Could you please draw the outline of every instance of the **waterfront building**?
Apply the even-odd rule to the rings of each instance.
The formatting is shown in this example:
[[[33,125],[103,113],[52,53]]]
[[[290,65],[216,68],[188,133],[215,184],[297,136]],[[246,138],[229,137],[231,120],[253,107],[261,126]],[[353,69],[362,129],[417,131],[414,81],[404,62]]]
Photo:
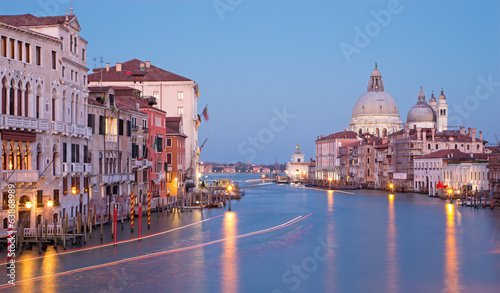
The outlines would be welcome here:
[[[391,155],[389,155],[389,145],[386,138],[380,142],[374,147],[375,155],[375,163],[374,182],[375,188],[384,189],[388,187],[391,182],[389,182],[389,176],[388,174],[389,170],[389,166],[391,158]]]
[[[355,132],[345,130],[341,132],[334,133],[324,137],[322,136],[317,138],[315,142],[316,146],[316,165],[315,169],[316,175],[316,179],[319,180],[328,181],[330,178],[335,181],[339,181],[341,176],[339,151],[341,147],[353,143],[355,143],[361,140]]]
[[[207,173],[212,173],[213,171],[213,167],[212,165],[200,164],[200,171],[202,174]]]
[[[128,211],[127,202],[135,177],[132,171],[131,151],[132,145],[131,135],[132,131],[131,122],[132,112],[139,112],[116,100],[114,88],[109,87],[89,87],[88,110],[88,124],[93,134],[89,141],[87,153],[87,160],[92,167],[89,192],[91,207],[95,206],[98,214],[110,216],[112,207],[117,203],[120,212]]]
[[[476,129],[468,128],[467,132],[463,126],[458,130],[449,130],[442,132],[436,132],[436,128],[421,128],[417,127],[413,129],[405,129],[389,135],[389,143],[391,150],[392,161],[389,166],[389,180],[394,181],[397,187],[410,191],[415,189],[414,166],[414,160],[420,156],[441,150],[458,150],[466,154],[477,153],[484,153],[484,146],[486,142],[482,138],[482,131],[479,131],[479,138],[476,137]],[[435,185],[430,189],[435,190]],[[436,181],[431,184],[437,185]]]
[[[468,185],[474,190],[484,190],[488,189],[488,167],[487,154],[483,153],[464,153],[455,149],[447,149],[433,152],[416,158],[414,164],[415,168],[414,187],[414,191],[429,193],[429,195],[435,195],[437,192],[437,184],[440,182],[454,189],[462,188],[464,185]]]
[[[491,152],[488,155],[488,166],[489,176],[488,174],[489,182],[489,189],[493,191],[494,195],[496,198],[500,197],[500,147],[498,146],[497,146],[490,149]]]
[[[88,182],[89,164],[85,162],[88,139],[92,134],[87,126],[87,80],[86,53],[87,41],[80,36],[81,29],[76,16],[72,14],[49,17],[37,17],[29,14],[21,15],[0,15],[0,84],[1,104],[0,120],[2,167],[0,184],[3,200],[3,208],[0,214],[3,222],[0,228],[0,235],[5,236],[7,231],[8,185],[15,184],[17,204],[16,218],[23,222],[24,227],[32,228],[46,219],[51,223],[65,215],[69,216],[69,224],[79,211],[86,215],[88,206]]]
[[[198,127],[200,123],[197,111],[197,101],[199,94],[198,86],[194,81],[176,74],[167,71],[152,65],[150,61],[143,62],[137,59],[133,59],[123,63],[117,63],[112,68],[108,62],[105,68],[97,68],[93,69],[93,73],[89,75],[89,83],[93,86],[128,86],[140,90],[143,96],[152,96],[156,101],[155,107],[162,110],[170,117],[182,117],[183,133],[187,136],[186,140],[185,151],[186,162],[185,167],[186,177],[192,180],[196,180],[199,150],[198,143]]]
[[[286,168],[286,173],[288,177],[294,181],[299,181],[308,179],[308,167],[310,163],[304,160],[304,154],[300,151],[300,147],[297,143],[295,152],[291,156],[291,162],[288,162]]]
[[[352,114],[352,119],[349,124],[350,126],[350,130],[355,132],[360,135],[364,133],[368,133],[380,137],[387,137],[387,135],[402,129],[402,123],[400,119],[398,107],[392,96],[385,92],[381,74],[377,68],[377,64],[375,64],[375,69],[371,74],[367,89],[367,92],[360,96],[354,106]]]
[[[375,187],[375,176],[376,170],[375,165],[375,153],[376,155],[375,147],[379,142],[378,138],[368,134],[363,137],[363,140],[356,145],[356,159],[357,163],[355,168],[352,169],[357,173],[353,173],[353,178],[356,183],[366,187],[373,188]],[[355,159],[353,156],[353,160]]]
[[[167,196],[170,201],[174,201],[180,193],[178,190],[180,184],[185,181],[185,166],[186,162],[185,151],[185,147],[187,136],[183,133],[182,124],[181,125],[182,119],[179,117],[165,117],[166,125],[166,138],[165,145],[167,168],[166,178],[167,190]],[[212,166],[204,166],[208,172],[208,168]],[[203,171],[200,170],[200,176]]]

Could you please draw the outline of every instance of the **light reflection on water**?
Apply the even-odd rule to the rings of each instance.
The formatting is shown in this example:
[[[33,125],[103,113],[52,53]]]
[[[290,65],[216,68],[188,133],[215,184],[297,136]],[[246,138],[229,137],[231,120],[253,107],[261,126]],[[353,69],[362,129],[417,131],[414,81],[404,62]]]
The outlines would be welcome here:
[[[225,240],[222,247],[223,251],[221,258],[221,271],[222,275],[221,284],[222,292],[232,293],[233,292],[239,292],[238,288],[239,276],[238,268],[237,245],[237,239],[234,238]],[[237,214],[233,212],[227,212],[224,217],[223,224],[223,238],[228,238],[237,236]]]
[[[397,256],[396,231],[396,222],[394,206],[394,194],[390,194],[388,198],[389,198],[388,220],[387,243],[387,281],[387,292],[398,292],[398,260]]]
[[[334,223],[335,225],[334,216],[334,194],[333,190],[329,190],[327,196],[327,225],[326,229],[327,243],[335,243],[335,238]],[[326,275],[330,277],[324,278],[325,282],[325,288],[329,288],[333,292],[335,292],[336,277],[335,264],[335,255],[336,251],[333,251],[333,254],[329,256],[326,262]]]
[[[447,218],[445,234],[444,269],[444,284],[445,290],[442,292],[460,292],[462,288],[459,283],[460,279],[460,261],[458,256],[459,252],[459,248],[457,244],[457,239],[455,221],[455,213],[453,204],[446,204],[446,214]]]

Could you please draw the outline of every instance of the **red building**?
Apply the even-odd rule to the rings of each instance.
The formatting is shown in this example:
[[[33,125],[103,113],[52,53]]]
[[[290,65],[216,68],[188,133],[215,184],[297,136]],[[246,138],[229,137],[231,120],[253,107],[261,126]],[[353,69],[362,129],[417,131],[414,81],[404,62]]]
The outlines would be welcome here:
[[[494,196],[496,198],[500,198],[500,147],[495,147],[491,148],[492,153],[489,153],[488,156],[489,180],[490,190],[493,190]]]
[[[166,174],[167,195],[174,196],[174,201],[176,196],[180,193],[179,187],[182,187],[186,176],[186,167],[185,148],[187,135],[183,134],[181,118],[179,117],[165,117],[166,127],[166,136],[165,147],[167,167]]]
[[[149,170],[149,190],[153,197],[160,197],[167,198],[167,193],[166,175],[167,169],[167,152],[165,151],[166,143],[166,122],[165,120],[166,112],[162,110],[155,108],[153,99],[150,100],[146,99],[141,99],[140,104],[140,111],[148,114],[147,133],[148,133],[147,144],[147,159],[153,162],[153,166]]]

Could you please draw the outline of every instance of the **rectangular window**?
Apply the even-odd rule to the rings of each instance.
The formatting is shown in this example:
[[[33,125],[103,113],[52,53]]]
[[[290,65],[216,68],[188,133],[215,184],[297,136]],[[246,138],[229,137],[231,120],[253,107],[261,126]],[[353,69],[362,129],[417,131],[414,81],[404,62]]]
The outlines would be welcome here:
[[[1,38],[1,56],[3,57],[7,57],[7,38],[3,36]]]
[[[23,51],[23,45],[22,41],[18,41],[18,56],[17,56],[19,61],[22,61],[23,53],[22,55]]]
[[[79,146],[77,143],[76,148],[76,154],[75,152],[76,158],[76,163],[80,163],[80,157],[79,150]]]
[[[62,149],[63,153],[63,162],[66,163],[67,161],[67,143],[63,143],[63,151]]]
[[[3,202],[2,206],[3,210],[7,210],[9,209],[8,205],[9,193],[7,192],[3,192],[3,197],[2,202]]]
[[[76,148],[75,144],[71,144],[71,162],[74,163],[75,163],[75,159],[76,155],[75,157]]]
[[[183,107],[178,107],[177,112],[179,116],[183,115]]]
[[[123,136],[124,132],[124,123],[123,119],[119,119],[118,130],[118,134]]]
[[[167,183],[171,183],[172,181],[172,174],[171,173],[167,173],[166,175],[166,179]]]
[[[71,75],[70,78],[72,82],[74,79],[74,72],[75,71],[71,70]]]
[[[63,194],[66,195],[67,195],[68,191],[68,181],[67,177],[63,177]]]
[[[105,133],[105,117],[101,115],[99,117],[99,133],[100,135],[104,135]]]
[[[36,47],[35,63],[37,66],[41,66],[41,47],[37,46]]]
[[[172,139],[170,138],[166,138],[166,147],[171,147],[172,145]]]
[[[82,48],[82,60],[85,61],[86,56],[85,52],[86,53],[84,48],[83,50]]]
[[[170,165],[172,164],[172,154],[171,153],[167,153],[167,164]]]
[[[27,63],[31,63],[31,45],[29,43],[25,43],[25,62]]]
[[[37,190],[37,207],[43,207],[43,190]]]
[[[88,114],[88,128],[89,126],[92,130],[92,134],[96,133],[95,132],[95,115],[93,114]]]
[[[117,141],[117,119],[112,117],[106,117],[106,136],[105,140],[108,141]]]
[[[78,82],[78,72],[75,72],[75,82]]]
[[[137,125],[137,118],[136,117],[132,117],[132,121],[131,119],[132,123],[130,124],[132,124],[132,128],[135,128]]]
[[[84,192],[88,192],[89,184],[89,177],[84,177]]]
[[[158,152],[162,152],[163,148],[163,141],[162,137],[157,137],[156,146],[157,146],[157,150]]]
[[[59,196],[59,189],[54,189],[53,192],[53,201],[54,205],[59,205],[60,201]]]
[[[114,102],[114,95],[113,94],[109,94],[109,96],[110,106],[114,106],[115,105]]]
[[[183,91],[178,91],[177,96],[178,100],[183,100]]]
[[[52,69],[55,70],[56,70],[56,52],[54,51],[52,51]]]
[[[131,121],[129,120],[127,120],[127,136],[131,136]]]
[[[62,37],[60,37],[61,41],[61,46],[60,47],[62,52],[64,49],[64,38]]]
[[[15,59],[15,41],[14,39],[10,39],[10,57],[11,59]]]
[[[83,77],[83,84],[86,85],[87,84],[87,80],[85,74]]]
[[[89,163],[88,156],[88,146],[86,145],[84,145],[83,153],[84,159],[84,163]]]
[[[64,79],[65,75],[65,68],[66,67],[62,66],[62,76]]]

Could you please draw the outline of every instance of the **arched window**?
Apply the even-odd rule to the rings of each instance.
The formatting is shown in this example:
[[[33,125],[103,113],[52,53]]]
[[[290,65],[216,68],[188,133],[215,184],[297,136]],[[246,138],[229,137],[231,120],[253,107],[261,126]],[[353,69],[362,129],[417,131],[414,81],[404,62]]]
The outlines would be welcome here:
[[[361,135],[362,134],[362,130],[361,127],[358,131],[358,134]]]
[[[9,156],[9,170],[14,170],[15,165],[14,158],[13,146],[12,144],[10,149]]]
[[[370,176],[370,169],[368,169],[367,172],[367,176]]]
[[[7,167],[7,155],[5,151],[5,147],[6,146],[2,145],[2,170],[8,170]]]
[[[26,143],[24,155],[24,160],[23,164],[24,170],[28,170],[30,169],[29,166],[29,148],[27,144]]]
[[[17,168],[15,169],[19,170],[22,170],[23,168],[23,157],[22,157],[20,145],[18,145],[17,148],[16,154],[17,160],[16,159]]]
[[[38,144],[37,147],[36,165],[36,169],[39,171],[41,171],[42,163],[42,148],[40,144]]]

